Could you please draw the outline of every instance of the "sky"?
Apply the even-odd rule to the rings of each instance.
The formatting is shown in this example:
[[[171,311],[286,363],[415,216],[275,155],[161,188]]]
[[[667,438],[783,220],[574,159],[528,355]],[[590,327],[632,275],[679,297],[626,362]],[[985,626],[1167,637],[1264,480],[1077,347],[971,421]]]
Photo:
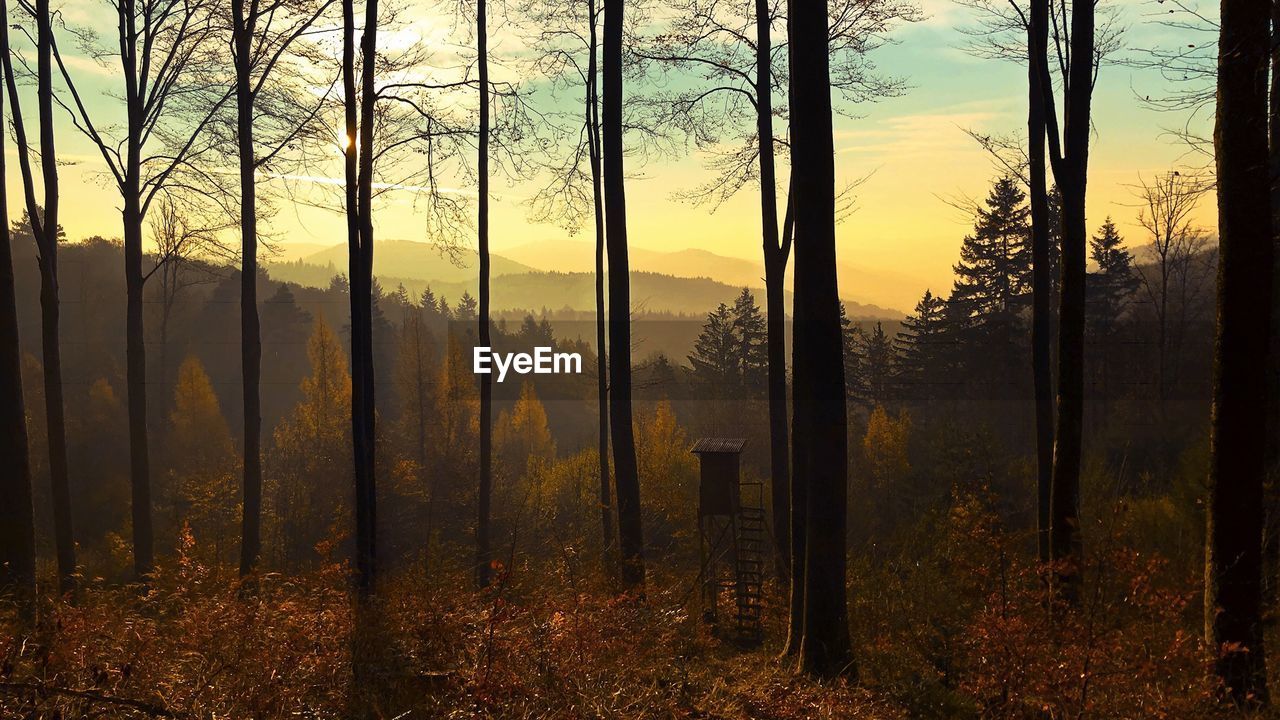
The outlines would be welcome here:
[[[893,43],[874,51],[880,70],[905,79],[910,86],[904,95],[853,108],[856,117],[836,117],[837,186],[865,177],[856,190],[855,209],[837,229],[839,261],[894,280],[895,291],[868,296],[855,287],[841,287],[843,297],[907,310],[926,289],[948,292],[959,247],[973,220],[951,204],[958,197],[982,198],[998,171],[991,159],[963,130],[1010,134],[1025,124],[1025,72],[1015,64],[974,57],[963,49],[974,19],[970,11],[948,0],[923,0],[924,21],[900,27],[891,34]],[[1101,69],[1095,90],[1088,204],[1089,224],[1097,226],[1110,214],[1132,248],[1143,244],[1133,187],[1138,180],[1183,164],[1203,162],[1166,131],[1183,123],[1186,117],[1148,108],[1138,101],[1138,94],[1157,94],[1166,87],[1154,72],[1112,62]],[[709,176],[701,156],[695,154],[643,163],[629,159],[627,194],[629,235],[632,245],[657,251],[697,247],[719,254],[755,260],[760,257],[758,201],[750,187],[714,212],[675,197],[679,190],[693,188]],[[63,116],[58,119],[64,215],[62,222],[72,240],[91,235],[120,236],[119,199],[103,172],[103,161]],[[512,184],[494,181],[491,243],[495,254],[510,246],[564,237],[562,228],[530,221],[527,201],[535,187],[529,183]],[[320,208],[282,204],[269,229],[281,246],[344,243],[343,227],[333,212]],[[1115,7],[1125,31],[1126,56],[1141,47],[1178,45],[1205,39],[1153,23],[1155,0],[1121,0]],[[426,240],[411,196],[394,191],[383,198],[376,214],[376,238]],[[117,77],[84,57],[71,57],[70,65],[94,111],[109,113],[112,102],[106,94]],[[111,19],[107,5],[96,0],[72,0],[62,6],[70,22],[100,26]],[[443,46],[463,42],[448,22],[423,18],[415,26],[431,43]],[[12,142],[6,137],[10,217],[20,214],[20,188]],[[1211,199],[1206,199],[1198,220],[1208,227],[1215,222]],[[33,118],[34,105],[28,100],[23,113]]]

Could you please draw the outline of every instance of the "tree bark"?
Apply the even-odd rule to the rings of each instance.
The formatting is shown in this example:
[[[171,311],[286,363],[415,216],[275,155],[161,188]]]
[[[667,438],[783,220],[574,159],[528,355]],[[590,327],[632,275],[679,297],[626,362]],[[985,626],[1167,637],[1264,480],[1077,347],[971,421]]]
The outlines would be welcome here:
[[[770,491],[775,549],[780,577],[788,577],[790,572],[789,551],[789,451],[788,447],[784,283],[789,247],[780,241],[778,226],[775,159],[773,145],[773,116],[771,81],[771,17],[769,0],[756,0],[756,66],[755,71],[757,136],[759,160],[762,237],[765,268],[768,367],[767,371],[769,416],[771,485]]]
[[[1043,98],[1053,172],[1062,196],[1062,253],[1061,300],[1059,309],[1057,418],[1049,518],[1049,554],[1056,567],[1056,589],[1068,603],[1078,602],[1083,560],[1083,540],[1079,514],[1081,462],[1083,434],[1084,354],[1088,233],[1085,210],[1093,75],[1095,8],[1093,3],[1077,3],[1071,6],[1070,62],[1064,84],[1064,118],[1062,138],[1059,142],[1045,47],[1037,45],[1034,53]]]
[[[604,0],[603,44],[602,48],[603,82],[602,111],[603,185],[608,252],[610,417],[620,533],[621,579],[626,586],[637,589],[644,584],[645,572],[639,482],[633,430],[632,405],[629,268],[623,161],[622,112],[623,89],[622,58],[624,0]]]
[[[242,392],[244,418],[242,496],[242,529],[239,573],[243,576],[252,573],[257,566],[261,552],[261,510],[262,488],[260,379],[261,375],[261,340],[257,298],[257,226],[255,172],[256,167],[253,117],[255,96],[251,86],[252,42],[256,18],[245,15],[245,0],[233,0],[237,114],[237,134],[239,167],[242,257],[240,312],[241,334]]]
[[[840,305],[836,271],[834,157],[826,4],[791,0],[788,4],[790,25],[792,176],[796,243],[795,296],[796,308],[793,339],[793,483],[807,488],[803,626],[799,652],[802,671],[823,676],[855,673],[849,634],[846,599],[847,461],[846,401],[844,393],[831,390],[844,387]]]
[[[40,282],[42,361],[50,476],[59,587],[61,593],[73,592],[75,585],[76,563],[68,474],[60,345],[60,305],[58,279],[58,240],[59,188],[53,119],[52,73],[52,43],[50,9],[47,0],[37,0],[34,9],[37,32],[37,104],[39,116],[40,155],[44,203],[43,208],[37,201],[30,151],[8,44],[7,8],[3,14],[6,26],[0,30],[3,35],[5,83],[12,107],[12,122],[30,230],[37,246]]]
[[[360,44],[361,72],[359,96],[356,91],[354,0],[343,0],[344,30],[343,58],[344,118],[347,134],[345,160],[347,225],[348,234],[352,347],[352,428],[356,533],[356,585],[361,597],[373,595],[376,585],[376,494],[374,474],[374,412],[371,321],[372,299],[372,223],[370,202],[372,198],[374,81],[377,17],[377,0],[368,0],[365,7],[365,22]]]
[[[1052,378],[1052,349],[1051,306],[1053,287],[1051,270],[1049,229],[1050,225],[1046,171],[1045,137],[1046,131],[1044,98],[1035,58],[1043,56],[1043,49],[1047,45],[1049,3],[1045,0],[1033,0],[1030,9],[1028,78],[1029,82],[1028,109],[1028,156],[1029,190],[1032,242],[1032,364],[1036,429],[1037,475],[1037,522],[1038,556],[1041,562],[1049,562],[1050,513],[1053,465],[1054,421]]]
[[[1206,636],[1225,698],[1238,705],[1261,706],[1268,702],[1262,618],[1262,572],[1263,492],[1267,436],[1265,394],[1257,391],[1266,381],[1266,357],[1269,343],[1274,246],[1267,157],[1267,76],[1269,3],[1265,0],[1222,0],[1218,64],[1218,105],[1214,138],[1217,169],[1219,230],[1218,308],[1211,421],[1209,488],[1207,508],[1205,615]]]
[[[4,137],[7,133],[0,133],[0,455],[6,459],[0,463],[0,597],[12,594],[29,616],[34,607],[35,589],[35,527],[30,462],[21,374],[21,360],[15,286],[7,207]],[[8,58],[7,32],[2,50]],[[0,95],[0,118],[3,118],[3,95]],[[7,25],[7,18],[0,16],[0,23]],[[0,14],[4,11],[4,3],[0,1]]]
[[[479,263],[478,310],[478,334],[480,346],[487,347],[491,346],[490,329],[489,185],[489,139],[490,135],[486,0],[477,0],[477,53],[479,100],[479,129],[477,167],[478,181],[477,222]],[[479,374],[479,432],[480,474],[479,481],[476,562],[477,584],[482,589],[488,586],[490,581],[491,543],[492,446],[492,374]]]
[[[606,342],[605,267],[606,240],[601,171],[601,147],[598,86],[599,80],[598,55],[597,13],[595,0],[588,0],[588,18],[590,23],[586,118],[591,175],[595,239],[595,291],[597,359],[597,371],[599,492],[603,541],[601,557],[606,575],[616,572],[612,557],[615,541],[613,497],[609,464],[609,447],[608,354]]]

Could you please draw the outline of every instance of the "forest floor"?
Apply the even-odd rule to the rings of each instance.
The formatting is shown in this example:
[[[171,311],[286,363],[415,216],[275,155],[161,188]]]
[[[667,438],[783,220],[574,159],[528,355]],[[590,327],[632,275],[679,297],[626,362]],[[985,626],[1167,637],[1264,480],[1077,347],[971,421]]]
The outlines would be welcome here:
[[[338,566],[300,578],[263,577],[252,589],[191,562],[158,579],[146,594],[127,588],[84,588],[75,603],[44,600],[35,629],[23,630],[11,614],[0,624],[0,717],[354,718],[816,718],[883,719],[908,717],[904,710],[845,678],[820,683],[797,675],[778,655],[777,638],[786,635],[777,607],[770,614],[769,643],[749,650],[719,640],[688,612],[689,583],[652,577],[645,599],[610,593],[563,578],[553,589],[514,581],[504,572],[488,592],[465,592],[407,577],[386,582],[377,599],[363,606],[352,602]]]

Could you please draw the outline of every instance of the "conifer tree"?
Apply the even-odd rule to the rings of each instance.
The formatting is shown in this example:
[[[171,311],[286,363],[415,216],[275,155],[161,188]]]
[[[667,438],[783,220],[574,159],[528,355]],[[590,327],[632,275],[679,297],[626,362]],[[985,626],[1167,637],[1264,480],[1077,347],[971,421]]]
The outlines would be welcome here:
[[[1099,269],[1090,276],[1088,290],[1091,302],[1090,326],[1095,337],[1108,337],[1114,331],[1127,299],[1137,288],[1140,281],[1135,271],[1133,255],[1127,250],[1112,218],[1108,216],[1096,235],[1090,239],[1090,257]]]
[[[946,318],[946,301],[927,290],[915,307],[914,313],[903,320],[902,329],[894,338],[896,361],[895,377],[900,391],[910,400],[922,403],[931,403],[937,398],[936,389],[939,384],[947,380],[946,369],[951,349]]]
[[[865,374],[868,392],[868,398],[872,406],[881,406],[891,403],[892,385],[895,361],[893,345],[884,330],[881,322],[877,321],[871,333],[862,333],[862,357],[865,362]]]
[[[766,321],[751,292],[745,287],[735,301],[732,311],[732,328],[737,347],[736,365],[738,373],[738,380],[750,396],[754,397],[763,390],[767,372],[767,332]]]
[[[729,393],[731,387],[737,384],[738,372],[739,345],[734,330],[734,312],[722,302],[716,310],[710,313],[689,357],[696,378],[701,382],[709,384],[714,394]]]

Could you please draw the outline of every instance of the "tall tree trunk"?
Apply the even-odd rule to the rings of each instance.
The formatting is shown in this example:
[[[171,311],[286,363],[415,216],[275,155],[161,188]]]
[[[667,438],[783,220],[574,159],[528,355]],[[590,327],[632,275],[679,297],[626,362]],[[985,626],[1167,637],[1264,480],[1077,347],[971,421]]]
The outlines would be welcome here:
[[[0,131],[0,455],[6,459],[0,463],[0,598],[12,594],[29,618],[34,607],[35,589],[35,527],[30,462],[21,374],[21,358],[13,265],[7,206],[4,138],[7,134]],[[1,51],[7,56],[9,51],[6,33]],[[4,101],[0,94],[0,120],[3,116]],[[4,3],[0,1],[0,14],[4,11]],[[7,19],[0,15],[0,23],[7,23]]]
[[[140,582],[147,582],[154,568],[154,538],[152,522],[146,383],[145,329],[143,309],[145,276],[143,270],[142,147],[146,130],[144,103],[139,85],[136,54],[124,54],[122,58],[127,119],[126,156],[123,164],[122,215],[124,242],[124,270],[126,285],[126,380],[130,457],[131,509],[135,577]],[[135,23],[137,16],[134,2],[121,2],[118,8],[122,47],[137,47],[139,39]]]
[[[489,102],[486,0],[477,0],[477,52],[479,99],[479,130],[477,163],[478,185],[477,220],[479,267],[478,306],[478,334],[480,347],[490,347],[490,266],[489,243]],[[480,475],[479,479],[476,563],[477,583],[480,588],[488,587],[490,581],[492,466],[492,374],[479,374],[480,405],[479,414]]]
[[[1049,562],[1050,513],[1053,465],[1054,417],[1052,378],[1052,349],[1051,306],[1053,287],[1051,272],[1050,225],[1046,171],[1045,137],[1046,131],[1044,98],[1035,57],[1041,57],[1047,44],[1049,4],[1047,0],[1033,0],[1030,10],[1028,75],[1029,83],[1028,108],[1028,161],[1032,248],[1033,307],[1032,312],[1032,363],[1036,432],[1037,472],[1037,521],[1038,555],[1041,562]]]
[[[610,416],[620,535],[621,579],[627,587],[637,588],[643,585],[645,574],[639,479],[635,451],[632,404],[629,265],[624,180],[622,122],[623,89],[622,58],[624,0],[604,0],[602,61],[603,73],[602,116],[603,182],[608,258]]]
[[[347,146],[345,154],[346,202],[349,258],[352,352],[352,431],[356,527],[356,554],[357,590],[363,598],[374,593],[376,578],[373,395],[371,336],[372,250],[372,225],[369,205],[372,197],[373,83],[377,14],[376,0],[367,0],[365,22],[360,46],[362,75],[358,95],[355,70],[355,25],[353,0],[343,0],[344,34],[343,52],[344,116]]]
[[[251,59],[255,18],[245,16],[245,0],[234,0],[232,4],[234,12],[238,151],[240,191],[242,261],[240,309],[243,412],[244,416],[241,549],[239,573],[243,576],[253,573],[261,554],[261,511],[262,489],[260,380],[261,372],[261,341],[257,297],[257,226],[255,173],[256,167],[253,118],[255,97],[252,90]]]
[[[144,277],[142,269],[142,248],[143,238],[137,163],[130,163],[130,174],[125,181],[126,189],[123,212],[124,236],[124,256],[127,300],[126,315],[126,375],[131,478],[131,514],[133,526],[134,568],[137,581],[146,582],[154,568],[154,541],[152,518],[147,413],[144,308]]]
[[[1264,601],[1268,617],[1275,618],[1275,610],[1280,599],[1277,591],[1280,584],[1280,3],[1273,2],[1271,21],[1270,98],[1268,122],[1270,193],[1274,257],[1271,342],[1269,350],[1268,373],[1268,437],[1267,460],[1268,473],[1266,506],[1268,515],[1266,522],[1264,549]]]
[[[58,279],[58,245],[59,187],[53,118],[52,75],[52,36],[50,10],[47,0],[37,0],[34,8],[37,27],[37,100],[39,119],[40,152],[44,207],[37,202],[34,175],[11,55],[6,48],[3,60],[6,84],[12,107],[12,120],[30,229],[37,245],[40,278],[41,330],[47,437],[59,589],[64,594],[73,591],[75,586],[76,560],[68,475],[60,346],[60,305]],[[7,7],[0,18],[5,22],[3,43],[8,48]]]
[[[606,574],[611,574],[616,570],[611,559],[616,540],[614,526],[614,511],[609,463],[609,415],[605,299],[605,262],[606,242],[601,173],[601,149],[598,85],[599,81],[597,20],[598,16],[595,0],[588,0],[589,40],[588,80],[586,90],[586,118],[591,175],[595,240],[595,289],[597,365],[598,435],[598,472],[602,535],[602,560]]]
[[[844,393],[831,390],[844,387],[843,352],[839,294],[836,274],[834,152],[828,57],[828,32],[826,4],[789,0],[790,25],[792,176],[796,242],[795,295],[796,306],[793,341],[793,483],[807,487],[803,633],[799,652],[802,671],[826,676],[854,672],[848,625],[846,593],[847,481],[846,401]]]
[[[367,596],[373,594],[376,587],[377,565],[376,532],[376,416],[372,327],[373,259],[372,195],[376,90],[376,44],[378,17],[378,0],[366,0],[361,47],[360,124],[357,150],[359,155],[358,182],[359,235],[358,268],[360,279],[360,292],[353,296],[353,303],[358,302],[360,334],[357,349],[361,370],[359,404],[361,438],[355,446],[357,455],[356,482],[357,564],[360,591]]]
[[[1049,558],[1057,565],[1058,589],[1065,600],[1073,603],[1078,600],[1083,558],[1083,540],[1079,514],[1080,481],[1083,434],[1084,376],[1083,368],[1085,335],[1087,230],[1085,210],[1093,75],[1095,7],[1093,3],[1077,3],[1071,6],[1070,55],[1072,59],[1064,84],[1064,121],[1061,146],[1057,138],[1057,125],[1049,99],[1054,89],[1047,70],[1047,47],[1037,47],[1034,54],[1040,78],[1054,174],[1062,197],[1062,272],[1058,330],[1058,376],[1057,417],[1049,519]]]
[[[770,3],[766,0],[756,0],[756,110],[763,253],[765,265],[770,453],[771,480],[770,489],[775,549],[780,575],[786,578],[790,573],[789,550],[789,468],[785,342],[784,276],[789,250],[779,239],[777,207],[775,159],[773,146],[772,87],[771,64],[772,56]]]
[[[1218,105],[1214,138],[1217,169],[1219,229],[1218,306],[1213,387],[1207,520],[1205,610],[1206,639],[1215,657],[1215,672],[1222,682],[1224,695],[1235,704],[1266,705],[1268,698],[1262,619],[1262,571],[1263,491],[1267,437],[1265,393],[1256,391],[1266,383],[1266,357],[1269,343],[1274,245],[1267,160],[1267,79],[1269,1],[1265,0],[1222,0],[1218,64]]]

